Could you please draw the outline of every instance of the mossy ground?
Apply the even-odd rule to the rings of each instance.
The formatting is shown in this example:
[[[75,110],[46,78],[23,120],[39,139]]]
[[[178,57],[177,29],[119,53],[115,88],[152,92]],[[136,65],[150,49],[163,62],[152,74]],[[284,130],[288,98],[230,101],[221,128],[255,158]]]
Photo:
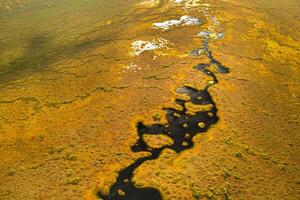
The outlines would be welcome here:
[[[194,35],[209,26],[203,13],[195,11],[188,13],[203,20],[205,25],[198,27],[180,27],[164,32],[151,28],[151,23],[172,19],[185,14],[185,10],[164,5],[144,8],[132,1],[128,10],[124,5],[108,7],[106,12],[99,14],[100,4],[79,3],[73,0],[74,4],[53,4],[1,15],[0,83],[0,199],[94,199],[96,189],[108,191],[119,171],[144,154],[132,153],[130,147],[137,139],[135,124],[140,120],[150,124],[158,120],[156,116],[161,116],[160,123],[165,121],[162,107],[172,107],[177,87],[187,85],[203,88],[210,79],[192,67],[205,57],[196,58],[188,57],[189,51],[200,46],[201,40]],[[270,1],[207,1],[210,5],[210,11],[225,28],[225,39],[210,44],[214,56],[226,66],[230,67],[232,73],[218,76],[219,84],[209,89],[218,109],[219,122],[205,134],[194,137],[195,147],[180,154],[166,149],[157,160],[147,162],[138,168],[134,177],[137,186],[149,186],[158,188],[166,199],[299,199],[299,134],[300,92],[299,79],[300,75],[299,30],[295,7],[300,5],[293,1],[265,3]],[[150,41],[158,36],[167,39],[172,43],[168,49],[144,53],[136,58],[131,55],[131,42],[136,39]],[[137,70],[125,68],[131,62],[142,68]]]

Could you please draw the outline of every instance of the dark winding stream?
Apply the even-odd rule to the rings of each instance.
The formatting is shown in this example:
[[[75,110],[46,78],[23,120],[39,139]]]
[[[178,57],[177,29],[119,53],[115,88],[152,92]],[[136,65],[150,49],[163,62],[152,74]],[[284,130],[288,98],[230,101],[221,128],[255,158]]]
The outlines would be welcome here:
[[[207,63],[200,63],[194,67],[207,75],[212,77],[213,81],[208,84],[203,90],[200,90],[187,86],[177,88],[176,93],[183,94],[190,96],[190,100],[175,99],[175,103],[182,107],[181,111],[173,108],[165,108],[166,113],[167,125],[156,123],[150,125],[146,125],[142,122],[137,122],[137,128],[139,139],[132,147],[132,152],[150,152],[149,156],[139,158],[133,163],[124,169],[120,171],[116,181],[111,187],[108,195],[104,195],[99,191],[97,195],[100,199],[109,200],[161,200],[162,198],[161,194],[157,189],[151,188],[137,188],[132,181],[134,170],[146,161],[157,159],[162,151],[167,148],[171,149],[179,153],[194,146],[192,139],[196,134],[207,132],[210,126],[218,122],[217,110],[216,106],[208,90],[210,86],[219,83],[215,73],[220,73],[222,74],[229,73],[229,69],[214,58],[209,46],[209,39],[207,36],[204,40],[202,49],[211,62]],[[159,148],[150,148],[143,139],[143,134],[162,134],[167,136],[173,140],[173,145],[166,145]],[[192,115],[186,113],[187,109],[185,104],[189,102],[196,105],[210,106],[208,110],[196,112]],[[120,190],[126,194],[119,194]],[[195,49],[191,52],[195,53]]]

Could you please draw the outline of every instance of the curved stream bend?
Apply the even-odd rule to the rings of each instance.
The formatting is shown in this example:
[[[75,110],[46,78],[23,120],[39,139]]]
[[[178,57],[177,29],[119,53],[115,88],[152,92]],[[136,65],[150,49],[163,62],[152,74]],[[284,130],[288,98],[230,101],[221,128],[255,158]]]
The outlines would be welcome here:
[[[209,37],[205,37],[201,50],[206,54],[210,61],[209,63],[199,63],[194,67],[206,75],[211,76],[213,80],[209,82],[203,90],[200,90],[187,86],[177,88],[176,92],[180,94],[184,94],[189,96],[189,100],[176,99],[175,102],[183,109],[179,110],[172,108],[165,108],[166,113],[167,125],[156,123],[150,125],[146,125],[142,122],[137,122],[137,128],[139,139],[132,147],[132,152],[139,152],[146,151],[151,154],[148,156],[139,158],[133,163],[124,169],[120,171],[116,181],[111,187],[108,195],[104,195],[98,190],[97,195],[100,199],[109,200],[161,200],[162,196],[158,190],[153,188],[137,188],[132,181],[134,170],[146,161],[157,159],[162,151],[167,148],[174,150],[178,153],[194,146],[192,139],[197,134],[206,132],[210,127],[218,121],[216,106],[207,88],[219,82],[216,76],[216,72],[222,74],[229,73],[229,69],[214,58],[209,46]],[[159,148],[152,148],[144,141],[143,136],[145,134],[162,134],[172,139],[174,144],[170,145],[166,145]],[[191,103],[195,105],[206,106],[207,109],[192,113],[187,112],[187,103]]]

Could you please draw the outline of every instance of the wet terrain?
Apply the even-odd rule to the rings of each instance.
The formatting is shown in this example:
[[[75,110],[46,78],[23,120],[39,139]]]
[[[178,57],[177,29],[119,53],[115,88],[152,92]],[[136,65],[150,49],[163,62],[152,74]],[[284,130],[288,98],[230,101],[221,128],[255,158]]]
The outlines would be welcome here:
[[[283,1],[202,1],[198,0],[142,1],[102,1],[2,0],[0,6],[0,199],[165,199],[299,199],[299,159],[300,105],[299,2],[293,0]]]
[[[208,91],[209,88],[218,82],[216,75],[209,68],[215,65],[216,72],[224,74],[229,73],[229,69],[216,60],[215,60],[209,47],[209,40],[214,32],[210,32],[203,35],[203,47],[191,51],[189,55],[192,56],[200,56],[199,52],[203,52],[207,57],[210,63],[201,63],[196,65],[196,69],[213,78],[205,87],[203,90],[198,90],[194,88],[187,86],[180,87],[176,89],[177,93],[186,95],[187,99],[175,99],[175,103],[178,104],[180,109],[168,108],[164,108],[167,114],[166,115],[167,125],[156,123],[149,126],[143,124],[143,122],[137,122],[138,141],[132,147],[132,152],[141,152],[145,151],[150,153],[151,155],[137,159],[133,164],[120,171],[115,184],[111,186],[109,195],[106,196],[101,194],[101,192],[97,193],[98,197],[104,199],[162,199],[162,198],[158,191],[150,188],[136,188],[132,181],[134,170],[146,161],[157,159],[163,150],[167,148],[179,153],[194,146],[192,138],[196,135],[207,131],[211,125],[215,124],[218,120],[217,113],[217,108]],[[147,144],[143,136],[146,134],[154,135],[158,134],[167,136],[172,139],[172,144],[168,144],[158,148],[153,148]],[[186,104],[202,105],[202,108],[198,106],[198,111],[192,112],[187,108]]]

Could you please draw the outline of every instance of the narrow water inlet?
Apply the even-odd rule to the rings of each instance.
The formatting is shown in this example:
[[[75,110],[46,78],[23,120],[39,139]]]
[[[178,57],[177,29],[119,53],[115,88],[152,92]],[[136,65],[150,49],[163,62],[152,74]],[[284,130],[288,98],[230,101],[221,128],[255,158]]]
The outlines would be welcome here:
[[[120,171],[116,181],[111,187],[108,195],[104,195],[99,191],[96,193],[98,198],[106,200],[161,200],[162,196],[158,189],[152,188],[137,188],[132,181],[134,171],[142,164],[146,161],[157,159],[163,150],[167,148],[171,149],[178,153],[191,148],[194,146],[192,138],[198,134],[207,132],[210,127],[218,122],[217,110],[216,105],[211,96],[208,90],[213,84],[219,83],[215,73],[225,74],[229,73],[229,69],[221,64],[219,61],[215,60],[212,53],[209,48],[208,41],[210,39],[204,39],[204,50],[210,62],[206,64],[200,63],[196,65],[196,69],[211,77],[213,82],[209,82],[203,90],[199,90],[189,86],[183,86],[176,89],[176,93],[187,95],[190,100],[176,99],[175,102],[183,109],[165,108],[166,113],[165,117],[168,123],[166,124],[155,123],[148,125],[140,121],[136,126],[139,139],[137,141],[131,148],[133,152],[149,152],[151,156],[142,157],[138,159],[133,163],[124,169]],[[170,146],[170,144],[157,148],[151,148],[143,138],[145,134],[155,135],[162,134],[170,138],[173,142]],[[208,109],[190,112],[186,106],[188,103],[197,106],[206,106]],[[210,69],[215,66],[214,70]]]

